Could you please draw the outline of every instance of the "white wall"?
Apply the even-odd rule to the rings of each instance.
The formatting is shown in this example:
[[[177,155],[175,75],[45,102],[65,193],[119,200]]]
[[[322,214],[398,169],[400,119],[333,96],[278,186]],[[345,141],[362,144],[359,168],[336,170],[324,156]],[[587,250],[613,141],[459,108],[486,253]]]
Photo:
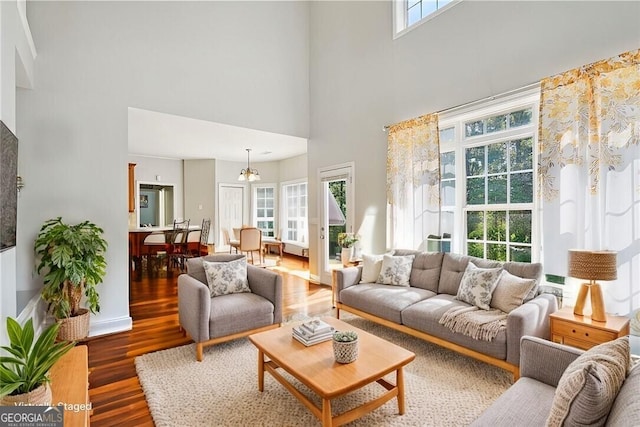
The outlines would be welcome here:
[[[213,227],[215,216],[215,160],[211,159],[203,159],[201,160],[184,160],[184,217],[190,219],[192,225],[201,224],[203,219],[212,219],[212,229],[209,235],[209,243],[215,243]]]
[[[385,184],[386,134],[382,130],[382,126],[522,87],[551,75],[640,47],[640,2],[523,2],[464,1],[396,40],[392,39],[391,3],[387,2],[320,2],[312,2],[310,13],[310,91],[311,131],[308,145],[310,218],[318,217],[317,168],[354,160],[356,167],[356,225],[366,223],[371,227],[371,250],[379,253],[385,250],[386,212]],[[317,245],[318,227],[310,224],[310,247]],[[317,274],[316,259],[310,259],[311,274]]]
[[[29,4],[28,17],[40,56],[34,67],[38,82],[36,90],[20,92],[18,98],[18,128],[23,129],[21,169],[29,190],[23,192],[18,224],[17,281],[21,286],[41,286],[41,279],[32,275],[31,242],[44,219],[60,215],[67,221],[90,219],[104,228],[109,247],[107,254],[107,276],[99,288],[102,312],[92,318],[92,335],[127,328],[131,324],[128,310],[127,181],[127,108],[134,107],[273,132],[306,137],[308,132],[308,4],[300,2],[34,2]]]
[[[308,157],[306,153],[298,156],[283,160],[279,162],[279,181],[281,182],[292,181],[308,177]]]
[[[0,1],[0,118],[5,124],[19,139],[19,158],[18,173],[22,171],[20,164],[21,151],[25,143],[21,139],[21,133],[16,123],[16,85],[27,88],[33,86],[33,61],[36,53],[31,37],[29,26],[24,16],[19,13],[16,1]],[[17,306],[17,251],[17,247],[0,252],[0,326],[0,330],[4,330],[5,321],[7,316],[16,317],[18,313]],[[18,223],[23,209],[19,195],[18,200]],[[0,344],[5,345],[8,341],[5,334],[0,333]]]

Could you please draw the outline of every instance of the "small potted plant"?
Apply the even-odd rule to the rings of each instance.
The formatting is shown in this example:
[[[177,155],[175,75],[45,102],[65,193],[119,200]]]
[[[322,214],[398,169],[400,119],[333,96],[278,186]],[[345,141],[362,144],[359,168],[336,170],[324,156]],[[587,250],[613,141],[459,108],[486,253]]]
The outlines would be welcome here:
[[[34,250],[36,255],[37,273],[44,275],[44,287],[42,291],[42,298],[48,305],[48,309],[61,325],[58,338],[71,341],[86,338],[89,330],[89,312],[93,313],[100,312],[99,297],[96,287],[101,282],[106,273],[105,253],[108,243],[102,238],[103,230],[88,220],[75,225],[64,224],[60,217],[45,222],[41,228],[34,244]],[[83,308],[79,305],[83,295],[85,295],[88,309]]]
[[[336,331],[333,336],[333,347],[335,360],[339,363],[346,364],[353,362],[358,358],[358,334],[354,331]]]
[[[51,390],[49,386],[49,371],[54,364],[76,344],[72,342],[55,342],[60,324],[52,324],[40,335],[34,343],[34,331],[32,319],[28,320],[23,328],[16,320],[8,317],[6,323],[10,346],[0,347],[9,354],[0,358],[0,377],[2,381],[0,385],[0,406],[31,405],[50,405],[52,401]]]
[[[343,266],[347,266],[350,261],[353,257],[354,248],[354,244],[359,240],[359,236],[354,233],[348,233],[339,233],[337,241],[338,241],[338,245],[342,248],[341,253],[341,259]]]

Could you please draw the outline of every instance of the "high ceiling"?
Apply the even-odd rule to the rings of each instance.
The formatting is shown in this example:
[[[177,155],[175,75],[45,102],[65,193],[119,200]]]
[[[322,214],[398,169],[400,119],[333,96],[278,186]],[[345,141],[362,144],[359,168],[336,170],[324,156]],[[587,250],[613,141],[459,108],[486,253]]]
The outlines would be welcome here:
[[[128,152],[132,155],[182,159],[216,159],[228,161],[247,161],[246,148],[251,148],[251,162],[276,161],[307,153],[307,139],[303,138],[245,128],[135,108],[128,108]]]

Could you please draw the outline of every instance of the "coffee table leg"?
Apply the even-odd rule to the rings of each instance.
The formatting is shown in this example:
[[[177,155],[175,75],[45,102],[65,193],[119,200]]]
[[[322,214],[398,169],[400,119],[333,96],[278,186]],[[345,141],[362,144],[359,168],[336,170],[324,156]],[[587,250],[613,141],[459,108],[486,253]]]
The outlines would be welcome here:
[[[322,426],[324,427],[328,427],[332,426],[332,416],[331,403],[329,399],[323,399],[322,402]]]
[[[264,388],[264,354],[262,350],[258,350],[258,388],[260,392],[263,392]]]
[[[402,415],[405,413],[404,390],[404,382],[403,367],[400,367],[396,372],[396,385],[398,389],[398,394],[397,398],[398,404],[399,414]]]

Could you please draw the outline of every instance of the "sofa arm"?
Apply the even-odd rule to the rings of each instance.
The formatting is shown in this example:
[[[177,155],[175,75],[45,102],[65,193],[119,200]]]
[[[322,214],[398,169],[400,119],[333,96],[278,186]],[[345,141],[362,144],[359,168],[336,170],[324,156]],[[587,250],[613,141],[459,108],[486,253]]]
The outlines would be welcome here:
[[[549,316],[558,309],[556,297],[550,294],[541,294],[532,300],[524,304],[510,312],[507,319],[507,354],[506,361],[515,365],[519,365],[520,361],[520,340],[525,335],[536,336],[542,338],[549,338],[550,333]]]
[[[209,327],[211,298],[209,288],[203,283],[187,274],[181,274],[178,278],[178,306],[179,322],[182,328],[186,330],[190,337],[196,342],[201,342],[209,340]]]
[[[259,268],[251,265],[247,265],[247,273],[249,286],[252,292],[270,301],[274,306],[274,324],[278,324],[282,323],[283,302],[283,290],[282,277],[278,274],[272,271],[263,268]]]
[[[340,292],[345,289],[351,286],[355,285],[359,283],[361,279],[362,270],[362,266],[357,266],[355,267],[350,267],[334,270],[336,275],[335,278],[336,278],[335,289],[334,291],[336,296],[337,301],[340,302]]]
[[[521,341],[521,350],[520,373],[521,377],[528,377],[544,383],[551,386],[556,387],[562,375],[568,366],[573,361],[585,351],[579,349],[551,342],[540,338],[528,336],[524,336]]]

